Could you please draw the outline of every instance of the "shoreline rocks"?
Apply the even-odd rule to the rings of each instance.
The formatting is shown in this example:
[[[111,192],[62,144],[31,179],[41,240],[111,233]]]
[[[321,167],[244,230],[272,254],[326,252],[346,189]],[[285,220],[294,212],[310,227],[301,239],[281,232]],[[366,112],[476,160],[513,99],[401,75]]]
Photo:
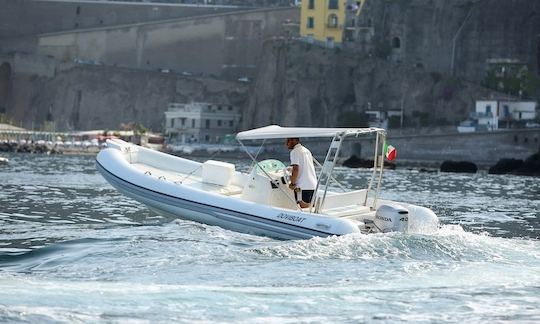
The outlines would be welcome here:
[[[353,168],[372,168],[374,164],[373,160],[359,158],[355,155],[352,155],[352,156],[344,161],[343,161],[342,165],[346,167]],[[394,169],[396,168],[396,164],[391,162],[385,161],[384,162],[384,167],[388,169]]]
[[[489,169],[488,174],[510,174],[528,176],[540,176],[540,152],[532,155],[528,157],[524,160],[512,159],[501,159],[493,166]]]
[[[491,174],[508,174],[522,167],[524,161],[520,159],[505,159],[503,158],[498,161],[495,165],[489,168],[488,173]]]
[[[13,153],[47,154],[97,154],[99,151],[99,147],[93,146],[67,146],[51,145],[39,143],[28,142],[24,143],[14,142],[0,142],[0,152]]]
[[[478,171],[478,167],[474,163],[466,161],[449,161],[447,160],[442,163],[440,167],[440,171],[443,172],[467,173],[475,173]]]

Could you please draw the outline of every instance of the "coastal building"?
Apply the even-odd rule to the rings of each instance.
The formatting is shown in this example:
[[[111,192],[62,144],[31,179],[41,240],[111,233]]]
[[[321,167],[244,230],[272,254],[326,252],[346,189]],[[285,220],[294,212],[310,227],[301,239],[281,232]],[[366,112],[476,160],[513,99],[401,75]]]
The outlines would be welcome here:
[[[475,111],[471,113],[469,119],[461,123],[458,129],[461,132],[467,132],[479,130],[496,130],[500,128],[508,128],[515,123],[525,123],[529,121],[534,121],[537,117],[536,107],[538,102],[532,101],[502,100],[477,100],[475,104]]]
[[[228,135],[237,132],[241,119],[239,108],[228,104],[221,104],[196,102],[190,103],[169,103],[168,109],[165,113],[165,135],[168,139],[169,143],[221,143]]]
[[[402,112],[401,110],[390,110],[386,111],[378,110],[368,110],[364,112],[368,117],[368,123],[370,127],[379,127],[387,129],[389,128],[389,120],[392,118],[396,118],[401,120]]]
[[[345,0],[304,0],[301,4],[301,19],[300,34],[306,41],[328,47],[340,47],[344,41],[350,41],[354,40],[358,27],[357,21],[366,0],[357,1]]]

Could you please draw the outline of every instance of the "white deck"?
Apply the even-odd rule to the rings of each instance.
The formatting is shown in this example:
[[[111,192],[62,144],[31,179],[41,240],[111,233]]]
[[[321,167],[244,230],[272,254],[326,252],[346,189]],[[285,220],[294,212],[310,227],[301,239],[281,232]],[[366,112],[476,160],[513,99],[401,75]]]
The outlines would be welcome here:
[[[222,186],[203,182],[201,177],[193,174],[192,175],[164,170],[140,163],[133,163],[132,165],[147,175],[155,177],[164,181],[169,181],[178,185],[182,185],[194,188],[208,192],[216,193],[228,196],[240,195],[244,188],[234,185]]]
[[[172,182],[178,185],[186,186],[204,191],[232,197],[242,199],[243,188],[236,185],[223,186],[204,182],[199,175],[182,173],[159,169],[143,163],[133,163],[132,165],[146,175],[154,177],[164,181]],[[371,213],[373,213],[369,207],[360,204],[365,194],[365,190],[360,190],[341,194],[333,193],[328,196],[322,214],[334,217],[339,217],[352,218]],[[305,208],[301,210],[308,213],[310,208]]]

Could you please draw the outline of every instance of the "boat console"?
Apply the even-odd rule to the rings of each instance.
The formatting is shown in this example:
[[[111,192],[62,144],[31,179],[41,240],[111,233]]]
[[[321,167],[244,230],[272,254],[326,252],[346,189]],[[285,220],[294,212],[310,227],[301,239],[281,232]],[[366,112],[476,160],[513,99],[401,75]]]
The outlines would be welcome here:
[[[276,207],[292,209],[297,209],[294,196],[294,192],[288,188],[289,176],[287,168],[283,162],[271,159],[258,162],[251,172],[248,180],[244,187],[242,198],[249,201]]]

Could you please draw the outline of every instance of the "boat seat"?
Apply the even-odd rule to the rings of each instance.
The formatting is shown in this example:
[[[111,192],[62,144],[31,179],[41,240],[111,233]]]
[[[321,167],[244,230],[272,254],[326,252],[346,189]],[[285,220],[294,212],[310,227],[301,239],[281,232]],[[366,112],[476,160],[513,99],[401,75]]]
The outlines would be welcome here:
[[[322,213],[330,216],[337,217],[343,217],[355,215],[359,215],[363,214],[368,213],[371,211],[369,207],[361,205],[348,205],[346,206],[336,207],[329,209],[324,209]]]
[[[218,185],[226,187],[230,184],[233,177],[235,173],[235,165],[230,163],[223,162],[219,161],[209,160],[202,164],[202,181],[206,183]]]

